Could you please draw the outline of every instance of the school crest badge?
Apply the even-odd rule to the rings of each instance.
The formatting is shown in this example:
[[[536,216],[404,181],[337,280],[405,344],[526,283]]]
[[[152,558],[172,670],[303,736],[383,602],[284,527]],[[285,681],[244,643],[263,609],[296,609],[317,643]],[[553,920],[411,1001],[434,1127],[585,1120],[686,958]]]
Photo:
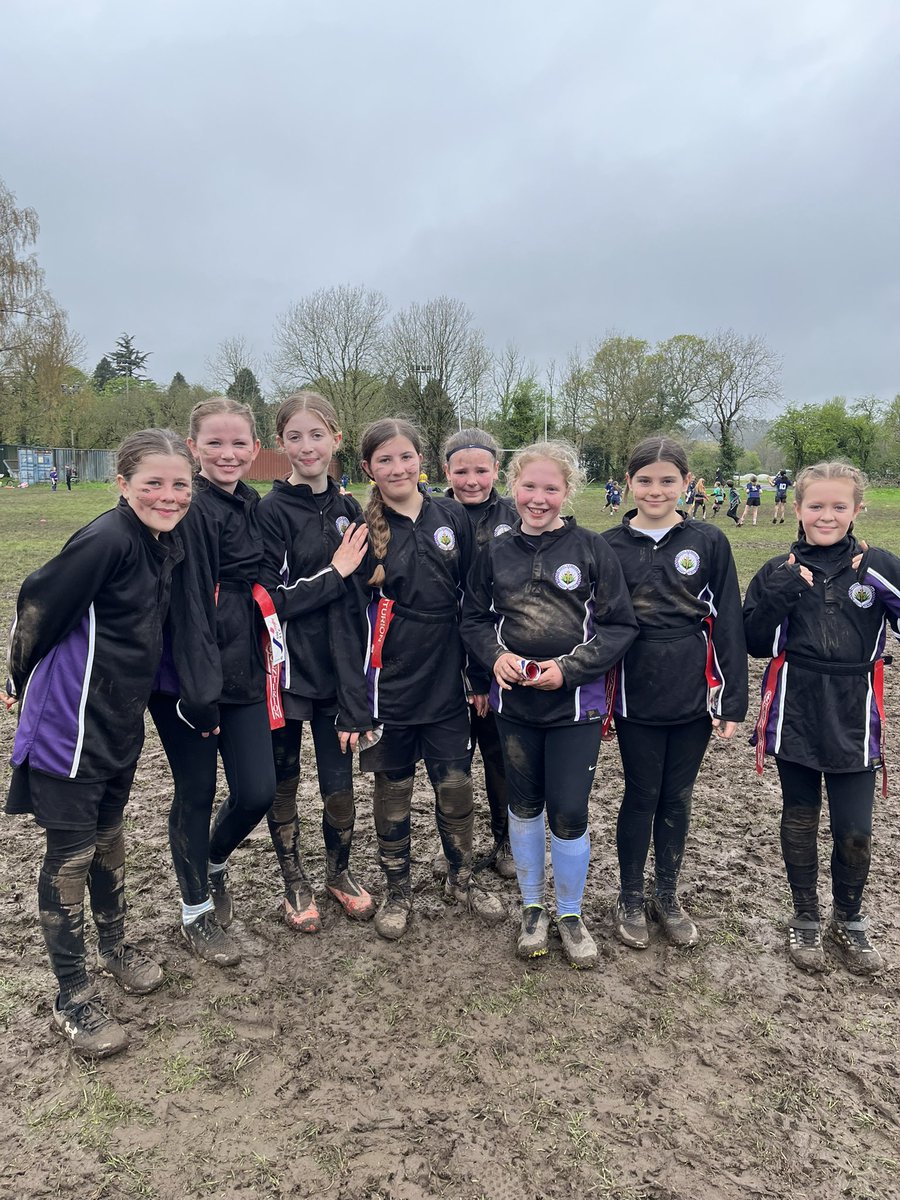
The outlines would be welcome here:
[[[699,570],[700,564],[700,557],[695,551],[688,549],[682,551],[676,555],[675,562],[676,570],[681,574],[687,576],[693,576]]]
[[[857,607],[865,609],[871,607],[874,602],[874,589],[868,585],[856,583],[850,587],[848,594],[851,600]]]
[[[582,573],[578,565],[567,563],[560,566],[556,571],[554,575],[554,580],[557,586],[563,590],[571,591],[578,587],[582,579]]]
[[[335,523],[338,532],[342,537],[351,523],[349,519],[346,515],[342,515],[336,518]]]
[[[433,537],[436,545],[442,550],[446,552],[452,551],[456,546],[456,538],[452,529],[447,526],[441,526],[434,532]]]
[[[493,535],[494,537],[498,537],[511,530],[511,526],[509,524],[501,523],[494,528]]]

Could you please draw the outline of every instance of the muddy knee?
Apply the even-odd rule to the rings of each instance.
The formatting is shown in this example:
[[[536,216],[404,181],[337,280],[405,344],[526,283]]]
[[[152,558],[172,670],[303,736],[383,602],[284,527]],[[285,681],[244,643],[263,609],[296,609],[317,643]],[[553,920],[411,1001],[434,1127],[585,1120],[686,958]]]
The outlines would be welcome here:
[[[92,845],[70,855],[62,862],[49,869],[46,864],[41,867],[39,879],[39,897],[61,907],[72,908],[83,905],[87,878],[96,848]]]
[[[409,820],[414,783],[414,774],[400,779],[391,779],[381,773],[376,773],[374,783],[373,812],[376,828],[380,834],[401,823]]]
[[[458,821],[467,819],[473,811],[474,799],[471,775],[458,769],[447,772],[441,779],[434,781],[434,789],[439,812],[448,819]]]
[[[354,796],[352,790],[345,790],[331,793],[324,796],[324,813],[326,821],[334,828],[343,830],[353,827],[355,816]]]
[[[297,818],[297,796],[299,785],[299,775],[295,775],[287,779],[278,782],[276,786],[274,800],[268,814],[270,826],[291,822]]]

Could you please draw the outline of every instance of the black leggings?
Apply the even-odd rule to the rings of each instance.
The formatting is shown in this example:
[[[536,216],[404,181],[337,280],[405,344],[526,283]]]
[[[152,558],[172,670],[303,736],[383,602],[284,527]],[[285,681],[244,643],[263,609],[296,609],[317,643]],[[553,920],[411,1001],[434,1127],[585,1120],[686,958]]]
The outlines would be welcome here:
[[[220,706],[220,735],[205,738],[188,726],[176,714],[176,697],[155,693],[148,704],[173,773],[174,797],[169,816],[169,837],[175,871],[184,903],[191,905],[203,904],[208,898],[208,861],[224,862],[272,806],[275,790],[275,771],[266,703]],[[224,768],[229,794],[219,808],[210,832],[210,819],[215,799],[219,754]]]
[[[474,812],[474,803],[469,754],[459,759],[424,759],[427,774],[434,790],[436,822],[443,851],[448,863],[451,883],[466,885],[471,877]],[[380,860],[390,891],[410,895],[410,846],[412,797],[415,779],[415,765],[388,771],[375,771],[374,778],[373,812]]]
[[[313,739],[319,788],[323,803],[322,831],[326,854],[326,882],[333,880],[348,869],[355,821],[355,808],[353,792],[353,753],[342,753],[333,715],[315,708],[309,724]],[[271,736],[277,784],[274,803],[268,815],[268,826],[289,894],[303,894],[308,886],[302,865],[300,850],[300,831],[297,806],[303,721],[288,719],[282,729],[273,730]]]
[[[58,981],[61,1004],[87,989],[89,982],[86,966],[84,923],[85,884],[89,888],[91,909],[98,932],[100,953],[110,953],[124,938],[126,907],[124,891],[125,854],[123,804],[118,797],[116,802],[108,805],[101,801],[96,828],[75,830],[52,828],[46,829],[46,853],[39,873],[38,892],[40,922],[52,969]]]
[[[473,754],[476,746],[480,749],[484,771],[485,785],[490,812],[491,828],[494,841],[497,846],[506,839],[508,832],[508,803],[505,771],[501,743],[494,712],[490,711],[483,717],[479,717],[472,706],[471,711],[471,735]]]
[[[588,802],[595,775],[600,749],[601,722],[550,727],[530,726],[510,721],[497,714],[496,720],[503,751],[510,810],[516,818],[529,819],[539,816],[546,808],[548,824],[552,833],[561,840],[572,840],[582,837],[588,826]]]
[[[655,861],[655,885],[658,893],[674,893],[682,863],[690,818],[693,787],[711,734],[711,719],[705,715],[690,722],[671,726],[645,725],[616,716],[615,724],[625,777],[625,791],[617,822],[616,838],[622,893],[633,895],[643,895],[645,866],[652,835]]]
[[[829,773],[775,758],[784,797],[780,831],[783,855],[796,913],[819,919],[819,909],[817,889],[818,869],[817,838],[821,808],[823,775],[828,798],[832,839],[832,891],[835,911],[843,919],[854,919],[859,916],[870,865],[875,779],[875,772]]]

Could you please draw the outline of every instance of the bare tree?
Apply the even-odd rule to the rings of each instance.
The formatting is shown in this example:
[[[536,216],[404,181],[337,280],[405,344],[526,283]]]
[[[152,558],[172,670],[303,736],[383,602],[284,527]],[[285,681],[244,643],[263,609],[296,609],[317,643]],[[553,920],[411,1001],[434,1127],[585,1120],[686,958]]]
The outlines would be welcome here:
[[[590,364],[582,358],[578,346],[568,356],[565,369],[554,400],[555,427],[581,451],[584,444],[585,436],[592,422],[593,410],[592,377]]]
[[[494,360],[484,341],[483,335],[477,330],[471,333],[464,355],[460,375],[460,389],[459,410],[463,425],[482,427],[491,419],[495,409],[492,381]]]
[[[16,347],[20,332],[30,323],[43,319],[48,299],[44,286],[44,276],[30,247],[35,244],[39,231],[38,216],[33,208],[17,208],[15,195],[0,181],[0,356]]]
[[[474,340],[481,337],[472,327],[472,314],[461,301],[442,296],[422,304],[415,303],[395,315],[388,333],[385,366],[398,385],[398,399],[421,430],[426,444],[426,455],[431,469],[438,469],[443,441],[453,428],[461,426],[467,364],[471,366]]]
[[[737,434],[745,418],[756,416],[781,394],[781,360],[768,346],[764,338],[758,335],[743,336],[730,329],[717,332],[714,337],[706,340],[706,351],[703,358],[703,395],[698,411],[710,435],[719,442],[723,467],[726,472],[735,470],[737,455]]]
[[[705,370],[708,344],[704,338],[690,334],[678,334],[657,345],[655,354],[661,398],[670,414],[670,422],[673,428],[688,420],[695,413],[705,394]]]
[[[272,373],[279,391],[284,394],[303,386],[314,386],[331,401],[338,413],[346,443],[358,449],[360,433],[368,422],[382,413],[384,384],[382,366],[388,302],[380,292],[357,286],[343,285],[319,290],[292,305],[276,321],[274,334],[275,350],[271,363]]]
[[[205,361],[211,383],[223,393],[233,384],[242,370],[251,370],[255,377],[259,377],[259,362],[250,345],[244,336],[236,335],[224,339],[218,346],[214,354]]]

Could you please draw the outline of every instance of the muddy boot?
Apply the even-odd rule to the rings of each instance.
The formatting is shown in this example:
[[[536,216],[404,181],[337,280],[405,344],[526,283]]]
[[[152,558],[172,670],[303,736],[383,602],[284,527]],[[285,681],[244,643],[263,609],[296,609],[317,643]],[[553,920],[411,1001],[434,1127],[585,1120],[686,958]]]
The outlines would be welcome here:
[[[532,959],[544,956],[548,953],[548,941],[550,917],[543,905],[531,904],[523,907],[520,931],[517,941],[516,953],[519,958]]]
[[[435,879],[443,881],[447,879],[450,870],[448,861],[442,849],[432,860],[432,874]]]
[[[347,916],[355,920],[365,921],[372,918],[376,910],[376,904],[371,894],[358,884],[348,868],[340,874],[326,880],[326,889],[341,906]]]
[[[374,926],[378,934],[387,940],[399,940],[407,932],[412,910],[412,900],[411,889],[408,882],[405,885],[401,883],[393,883],[374,917]]]
[[[231,893],[228,869],[226,865],[220,871],[208,871],[208,880],[209,894],[214,904],[216,920],[222,929],[227,929],[233,921],[234,913],[233,899]]]
[[[277,782],[274,802],[266,817],[272,842],[285,885],[285,894],[281,904],[282,917],[286,925],[294,931],[313,934],[321,931],[321,919],[311,885],[305,873],[300,854],[300,830],[296,801],[299,784],[299,775]]]
[[[788,950],[791,961],[801,970],[812,973],[824,971],[826,964],[822,941],[821,924],[819,919],[804,913],[792,916],[788,924]]]
[[[696,946],[700,939],[697,927],[684,910],[674,892],[656,894],[648,903],[648,916],[660,924],[669,942],[676,947],[686,948]]]
[[[647,925],[644,899],[642,895],[630,893],[620,893],[613,907],[613,921],[615,934],[619,941],[630,948],[645,949],[649,944],[649,934]]]
[[[488,891],[470,877],[450,875],[445,883],[444,894],[446,899],[461,905],[489,925],[498,924],[504,920],[507,914],[500,897]]]
[[[107,953],[99,952],[97,960],[98,969],[101,973],[111,976],[125,992],[142,995],[151,993],[163,984],[164,974],[161,966],[136,946],[124,941]]]
[[[885,966],[882,957],[872,944],[867,933],[867,918],[858,916],[850,920],[835,910],[828,928],[829,939],[835,944],[846,967],[853,974],[871,976],[878,974]]]
[[[126,1031],[107,1009],[99,991],[92,989],[85,993],[80,993],[61,1006],[58,997],[54,1002],[52,1017],[52,1029],[67,1041],[75,1052],[89,1058],[106,1058],[121,1052],[127,1048],[129,1039]]]
[[[598,955],[596,944],[586,928],[580,914],[568,914],[557,918],[557,928],[566,958],[574,969],[587,970],[596,966]]]
[[[497,847],[492,866],[496,874],[503,879],[516,879],[515,861],[512,854],[509,839],[505,838]]]
[[[370,893],[355,880],[349,868],[349,863],[355,819],[355,807],[352,789],[323,796],[323,837],[326,853],[326,890],[340,905],[349,918],[363,921],[372,918],[376,909],[376,904]]]

